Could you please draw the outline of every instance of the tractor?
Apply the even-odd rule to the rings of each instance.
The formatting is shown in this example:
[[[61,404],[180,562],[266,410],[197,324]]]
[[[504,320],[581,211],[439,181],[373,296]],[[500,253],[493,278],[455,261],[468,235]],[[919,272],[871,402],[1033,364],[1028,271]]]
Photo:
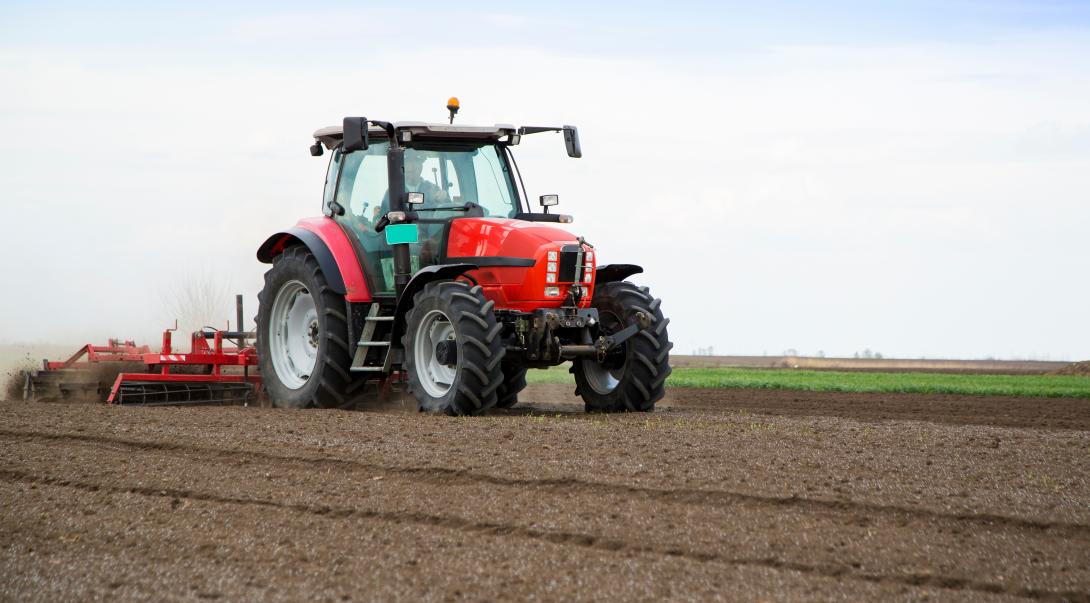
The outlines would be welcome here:
[[[269,265],[260,295],[255,346],[265,394],[277,407],[350,407],[365,384],[401,376],[423,411],[469,416],[516,404],[528,369],[552,367],[570,361],[577,391],[588,412],[650,411],[663,396],[672,346],[659,299],[626,279],[644,270],[633,264],[598,265],[595,247],[557,225],[571,223],[572,217],[549,211],[559,203],[556,194],[539,197],[540,211],[532,211],[512,150],[524,136],[549,132],[562,134],[569,157],[583,155],[577,129],[572,126],[456,126],[457,99],[449,100],[450,123],[390,122],[353,116],[313,133],[312,157],[330,153],[320,216],[306,219],[267,238],[257,251],[258,260]]]

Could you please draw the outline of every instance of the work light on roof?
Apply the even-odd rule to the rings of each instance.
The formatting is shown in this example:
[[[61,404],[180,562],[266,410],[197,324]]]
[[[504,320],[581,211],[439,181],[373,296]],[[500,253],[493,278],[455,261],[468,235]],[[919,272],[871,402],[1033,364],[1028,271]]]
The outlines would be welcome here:
[[[449,97],[446,108],[448,109],[450,122],[452,125],[455,114],[459,111],[460,107],[460,103],[457,97]]]

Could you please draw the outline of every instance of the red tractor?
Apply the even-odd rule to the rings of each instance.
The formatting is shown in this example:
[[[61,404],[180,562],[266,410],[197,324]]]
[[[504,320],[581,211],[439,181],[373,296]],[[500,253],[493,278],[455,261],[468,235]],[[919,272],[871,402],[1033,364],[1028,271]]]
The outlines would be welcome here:
[[[541,212],[532,212],[511,151],[523,136],[544,132],[562,132],[569,157],[582,156],[576,127],[469,126],[415,122],[387,122],[347,116],[342,125],[317,130],[311,155],[332,151],[323,196],[323,216],[301,220],[293,227],[270,236],[257,251],[259,261],[271,264],[258,302],[257,349],[265,392],[275,406],[332,408],[349,406],[365,382],[404,373],[421,409],[466,416],[516,404],[528,368],[546,368],[568,361],[587,411],[650,411],[663,396],[671,346],[659,299],[625,279],[643,270],[631,264],[597,265],[594,246],[554,225],[572,222],[570,217],[548,211],[558,200],[554,194],[540,197]],[[458,105],[451,99],[451,123]]]

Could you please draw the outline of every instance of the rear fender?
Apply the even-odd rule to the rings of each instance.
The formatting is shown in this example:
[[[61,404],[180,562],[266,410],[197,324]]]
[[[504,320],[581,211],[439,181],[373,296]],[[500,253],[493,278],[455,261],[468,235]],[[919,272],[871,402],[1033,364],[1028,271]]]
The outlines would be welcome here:
[[[406,314],[413,304],[415,294],[423,289],[428,283],[441,280],[452,280],[467,272],[478,268],[475,264],[462,263],[458,264],[430,265],[418,271],[410,280],[397,302],[392,330],[391,341],[392,345],[399,345],[400,339],[405,332],[406,322]]]
[[[303,219],[293,227],[270,236],[257,250],[257,259],[263,263],[269,263],[285,249],[293,245],[304,245],[315,256],[331,289],[344,296],[351,302],[370,302],[372,299],[357,257],[351,243],[339,225],[326,218]]]

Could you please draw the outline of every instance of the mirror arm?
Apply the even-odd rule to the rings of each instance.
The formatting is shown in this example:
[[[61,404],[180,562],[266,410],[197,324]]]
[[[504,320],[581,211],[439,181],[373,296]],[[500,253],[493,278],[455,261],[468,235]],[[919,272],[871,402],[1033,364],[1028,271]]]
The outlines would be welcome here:
[[[561,127],[552,127],[530,126],[523,126],[518,129],[518,133],[521,135],[534,134],[544,132],[560,132],[564,129]]]
[[[391,144],[396,145],[397,143],[395,133],[395,128],[392,123],[386,121],[374,120],[367,122],[382,128],[387,134],[391,141]]]
[[[568,156],[574,158],[582,158],[582,153],[577,128],[571,125],[565,125],[560,127],[542,126],[523,126],[518,129],[519,135],[533,134],[543,132],[559,132],[563,134],[565,144]]]

